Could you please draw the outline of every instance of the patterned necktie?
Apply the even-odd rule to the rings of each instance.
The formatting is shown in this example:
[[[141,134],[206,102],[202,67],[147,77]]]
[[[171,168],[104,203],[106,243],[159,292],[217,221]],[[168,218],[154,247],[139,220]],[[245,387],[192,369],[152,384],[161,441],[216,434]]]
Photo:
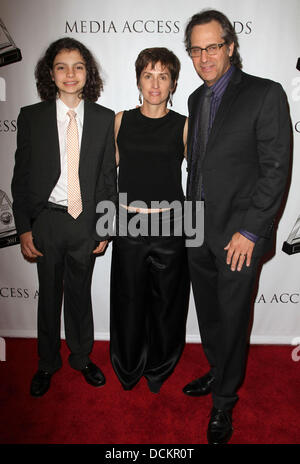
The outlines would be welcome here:
[[[68,173],[68,213],[75,219],[79,216],[82,211],[82,203],[79,179],[79,153],[80,155],[79,146],[79,140],[77,123],[75,118],[76,114],[72,109],[67,113],[70,118],[67,130],[67,151]]]
[[[211,103],[212,89],[206,86],[202,100],[197,128],[195,132],[195,138],[191,163],[190,171],[190,179],[188,184],[189,188],[188,195],[188,199],[193,200],[200,200],[201,198],[202,187],[201,170],[201,164],[205,155],[206,148],[208,137],[209,130],[210,110]]]

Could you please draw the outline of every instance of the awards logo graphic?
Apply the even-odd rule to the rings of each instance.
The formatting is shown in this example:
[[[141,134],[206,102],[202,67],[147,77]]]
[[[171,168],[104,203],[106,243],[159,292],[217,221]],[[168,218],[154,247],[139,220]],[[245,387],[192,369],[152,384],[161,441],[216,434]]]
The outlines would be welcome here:
[[[11,246],[20,243],[19,238],[17,234],[14,220],[12,208],[12,204],[9,198],[6,193],[2,190],[0,190],[0,248]]]
[[[300,215],[299,215],[295,224],[292,230],[287,239],[283,244],[282,251],[283,251],[290,255],[293,254],[300,252]]]
[[[17,62],[22,60],[21,50],[16,46],[5,25],[0,17],[0,67],[13,63]]]
[[[283,249],[281,250],[290,255],[300,252],[300,215],[299,215],[294,226],[287,239],[283,244],[282,248]],[[299,72],[300,70],[300,58],[297,59],[296,68]]]

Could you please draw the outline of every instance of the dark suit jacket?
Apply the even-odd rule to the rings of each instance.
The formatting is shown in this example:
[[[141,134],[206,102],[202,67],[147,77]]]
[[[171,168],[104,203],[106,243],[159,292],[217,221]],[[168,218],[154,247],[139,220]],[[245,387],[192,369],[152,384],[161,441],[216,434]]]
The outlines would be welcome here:
[[[60,156],[56,112],[56,101],[43,102],[22,108],[18,118],[18,128],[16,158],[12,184],[13,208],[17,231],[20,234],[31,230],[32,223],[47,203],[50,195],[59,178],[60,172]],[[106,237],[97,236],[95,227],[96,221],[96,206],[99,201],[104,200],[116,201],[116,173],[114,131],[114,112],[97,104],[84,101],[84,121],[81,145],[79,169],[79,174],[84,216],[90,229],[96,240],[102,240]]]
[[[289,113],[286,97],[281,85],[270,80],[252,76],[236,69],[224,94],[208,139],[206,153],[201,169],[205,201],[205,239],[209,242],[216,253],[221,253],[235,232],[244,229],[260,237],[254,248],[254,255],[264,253],[272,244],[271,238],[274,227],[274,220],[279,208],[285,188],[289,167],[291,130]],[[188,171],[193,148],[193,134],[196,129],[195,124],[197,109],[203,90],[202,85],[189,97]]]

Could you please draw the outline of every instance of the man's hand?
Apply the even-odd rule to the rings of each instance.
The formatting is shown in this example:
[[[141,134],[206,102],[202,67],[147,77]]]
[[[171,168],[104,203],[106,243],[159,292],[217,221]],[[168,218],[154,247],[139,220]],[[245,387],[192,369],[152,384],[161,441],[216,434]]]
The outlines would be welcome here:
[[[250,267],[252,255],[255,243],[245,237],[241,234],[237,232],[233,235],[231,240],[224,249],[227,250],[227,256],[226,263],[231,266],[231,270],[233,271],[237,270],[240,271],[245,261],[246,261],[246,267]]]
[[[24,233],[20,235],[20,239],[21,251],[24,257],[25,258],[31,260],[35,259],[39,256],[43,256],[43,254],[39,251],[38,251],[34,245],[33,240],[32,232],[30,231]]]
[[[95,254],[98,254],[104,252],[105,249],[108,243],[108,242],[106,239],[105,241],[99,242],[98,246],[93,250],[94,255]]]

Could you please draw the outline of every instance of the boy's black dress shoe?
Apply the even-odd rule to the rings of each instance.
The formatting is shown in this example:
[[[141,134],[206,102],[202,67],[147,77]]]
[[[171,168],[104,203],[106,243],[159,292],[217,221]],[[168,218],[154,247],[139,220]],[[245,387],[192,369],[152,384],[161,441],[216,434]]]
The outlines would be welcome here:
[[[38,370],[33,377],[31,384],[30,393],[32,396],[37,397],[43,396],[48,390],[50,386],[50,382],[51,380],[52,374],[46,371],[42,370]]]
[[[105,377],[99,367],[94,364],[94,363],[91,362],[85,366],[81,371],[86,381],[91,385],[97,387],[99,387],[105,384]]]
[[[232,421],[232,411],[230,410],[227,411],[213,408],[211,413],[211,417],[210,421],[208,425],[207,436],[208,444],[227,444],[231,437],[233,432]]]
[[[197,397],[206,395],[212,392],[212,385],[215,379],[210,373],[208,373],[202,377],[195,380],[188,384],[183,388],[183,392],[187,395]]]

